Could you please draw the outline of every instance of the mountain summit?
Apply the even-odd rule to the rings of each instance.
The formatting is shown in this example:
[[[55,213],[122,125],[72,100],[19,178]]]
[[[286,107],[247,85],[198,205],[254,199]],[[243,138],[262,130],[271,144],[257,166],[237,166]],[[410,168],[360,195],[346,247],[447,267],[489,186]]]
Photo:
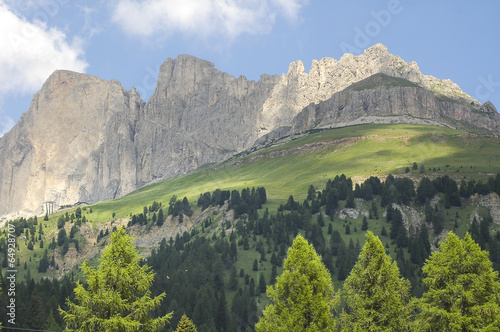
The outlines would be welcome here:
[[[0,157],[4,161],[0,173],[0,216],[16,212],[45,214],[43,202],[51,201],[59,206],[81,202],[91,203],[122,196],[149,183],[184,174],[208,163],[219,162],[260,142],[316,127],[336,127],[350,124],[373,122],[416,122],[442,125],[491,133],[500,133],[500,116],[490,102],[481,104],[465,93],[453,82],[423,75],[415,62],[407,63],[398,56],[390,54],[385,46],[377,44],[358,56],[346,54],[338,60],[326,58],[314,62],[307,74],[301,61],[291,62],[288,72],[279,76],[262,75],[258,81],[250,81],[242,76],[236,78],[215,68],[214,64],[188,55],[166,60],[161,66],[155,92],[146,104],[135,90],[126,91],[117,80],[106,81],[93,76],[67,71],[55,71],[34,96],[30,107],[13,129],[0,139]]]

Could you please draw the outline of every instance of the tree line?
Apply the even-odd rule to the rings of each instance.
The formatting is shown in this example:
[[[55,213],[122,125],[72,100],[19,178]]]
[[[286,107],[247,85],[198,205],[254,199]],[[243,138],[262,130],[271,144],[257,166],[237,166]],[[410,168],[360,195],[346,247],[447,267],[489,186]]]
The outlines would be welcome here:
[[[295,237],[283,263],[284,270],[273,285],[266,287],[266,293],[271,302],[262,313],[253,317],[256,331],[477,331],[497,331],[500,327],[500,281],[486,252],[467,234],[462,240],[451,231],[437,252],[433,252],[422,268],[427,289],[421,298],[412,298],[409,292],[411,283],[401,276],[397,264],[387,253],[379,237],[368,231],[366,235],[366,242],[345,282],[342,290],[335,292],[330,273],[312,245],[300,233]],[[72,295],[68,293],[68,278],[64,279],[62,286],[43,279],[46,295],[50,295],[50,314],[42,324],[41,299],[37,291],[43,290],[31,281],[28,285],[31,290],[30,301],[19,308],[25,315],[27,327],[61,330],[57,319],[62,319],[67,331],[157,331],[171,324],[175,312],[183,313],[178,322],[176,331],[233,331],[241,329],[227,314],[229,310],[225,296],[223,277],[218,274],[223,267],[209,266],[191,274],[176,270],[179,275],[174,275],[168,265],[179,259],[176,263],[183,264],[181,256],[169,262],[156,261],[160,257],[152,257],[151,264],[167,266],[154,273],[149,265],[143,263],[125,230],[121,228],[111,234],[111,241],[104,251],[98,267],[93,269],[85,261],[82,266],[85,284],[77,282]],[[250,298],[241,301],[237,292],[230,309],[239,313],[258,309]],[[198,238],[193,242],[184,242],[184,248],[204,248],[209,258],[213,247]],[[155,294],[149,290],[155,280],[165,280],[162,293]],[[179,304],[176,299],[194,296],[194,302]],[[60,296],[68,295],[64,300],[64,306],[57,307],[56,293]],[[175,245],[163,242],[160,250],[175,250]],[[162,311],[167,294],[175,299]],[[193,321],[186,313],[194,304]],[[199,275],[203,270],[213,270],[213,275]],[[213,286],[203,281],[213,277]],[[22,283],[18,291],[27,292]],[[190,290],[185,288],[186,284],[196,287]],[[172,277],[172,285],[168,285]]]
[[[310,185],[305,201],[298,202],[292,195],[276,212],[258,211],[267,200],[265,189],[261,187],[236,191],[216,191],[200,195],[197,205],[203,209],[213,205],[223,206],[226,201],[229,209],[239,209],[237,220],[223,224],[212,216],[203,221],[200,227],[162,242],[141,265],[150,265],[155,273],[150,289],[153,296],[167,294],[151,313],[151,317],[161,317],[173,311],[170,322],[180,322],[183,314],[201,331],[233,331],[253,329],[262,313],[258,309],[258,301],[263,298],[267,286],[276,284],[294,240],[300,234],[310,243],[330,275],[347,282],[364,248],[358,241],[344,241],[344,237],[338,229],[332,230],[332,224],[343,222],[343,232],[348,233],[349,224],[336,219],[335,215],[339,208],[357,207],[356,198],[372,201],[367,220],[380,218],[384,210],[387,216],[380,237],[394,242],[396,246],[396,263],[402,276],[409,282],[409,294],[422,298],[428,288],[423,270],[424,263],[431,256],[429,227],[436,231],[434,219],[440,218],[454,201],[454,196],[458,191],[459,203],[469,192],[461,193],[462,185],[455,187],[453,179],[442,177],[431,180],[423,178],[416,187],[410,179],[402,181],[389,175],[384,182],[374,176],[354,188],[350,179],[342,175],[327,182],[321,191]],[[498,263],[498,234],[490,234],[491,216],[485,215],[482,219],[473,221],[469,229],[470,237],[483,248],[490,251],[490,260]],[[401,210],[391,203],[402,204],[404,202],[420,205],[426,210],[426,222],[419,227],[406,228],[403,224]],[[44,291],[54,288],[53,293],[62,286],[42,287],[43,280],[37,283],[29,278],[20,283],[22,301],[28,303],[43,291],[41,299],[51,298]],[[53,320],[60,328],[67,324],[58,312],[42,303],[39,318],[44,326]],[[143,210],[147,225],[158,225],[161,203],[154,203]],[[67,278],[64,299],[54,295],[56,307],[68,310],[65,299],[74,300],[73,283]],[[168,210],[173,216],[176,203],[179,217],[190,204],[176,198],[168,203]],[[30,227],[21,228],[20,233],[28,230],[27,238],[38,235],[39,228],[27,219],[21,221]],[[451,197],[432,207],[429,200],[437,193]],[[238,261],[244,252],[251,253],[254,257],[247,266]],[[476,188],[484,190],[485,184],[470,182],[473,189],[470,195],[477,193]],[[334,311],[337,328],[343,324],[340,316]],[[497,176],[493,181],[487,181],[488,191],[496,185]],[[53,256],[48,254],[41,259],[50,264]],[[166,325],[163,330],[172,330],[175,326]],[[364,231],[369,229],[371,223],[367,221]],[[5,301],[5,294],[1,295],[0,300]],[[220,196],[225,198],[221,205]],[[84,288],[91,286],[84,283]]]

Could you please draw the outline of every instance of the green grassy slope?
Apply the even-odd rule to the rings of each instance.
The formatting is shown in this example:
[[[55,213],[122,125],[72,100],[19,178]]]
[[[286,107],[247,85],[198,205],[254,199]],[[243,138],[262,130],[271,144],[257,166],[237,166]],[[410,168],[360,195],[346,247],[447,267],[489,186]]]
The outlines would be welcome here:
[[[355,180],[361,180],[372,175],[383,176],[389,173],[397,174],[402,172],[414,162],[425,165],[426,175],[448,174],[458,179],[462,177],[473,178],[483,177],[500,171],[500,138],[496,137],[470,135],[453,129],[429,126],[397,124],[398,125],[363,125],[318,131],[306,135],[302,134],[283,139],[244,156],[227,161],[223,164],[200,170],[188,175],[145,187],[117,200],[112,200],[96,204],[93,208],[92,220],[103,221],[110,220],[113,212],[119,217],[125,217],[132,213],[140,213],[144,205],[149,205],[155,200],[166,204],[174,194],[181,198],[187,196],[191,201],[196,200],[200,193],[217,189],[238,189],[255,186],[265,186],[268,194],[270,210],[275,208],[292,193],[297,197],[304,198],[309,184],[321,186],[329,179],[343,173]]]
[[[359,82],[353,84],[345,90],[359,91],[376,88],[381,86],[390,87],[420,87],[419,85],[408,80],[401,78],[394,77],[390,76],[380,73],[371,76]]]

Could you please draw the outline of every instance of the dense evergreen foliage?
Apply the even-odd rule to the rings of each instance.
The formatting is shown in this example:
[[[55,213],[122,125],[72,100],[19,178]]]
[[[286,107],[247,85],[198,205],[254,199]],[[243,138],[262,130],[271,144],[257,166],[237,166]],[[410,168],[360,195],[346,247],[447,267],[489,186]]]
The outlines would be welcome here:
[[[196,326],[194,324],[188,317],[184,314],[181,318],[178,325],[177,326],[176,332],[197,332]]]
[[[333,280],[346,281],[345,305],[343,309],[347,316],[342,320],[332,313],[332,317],[347,326],[361,324],[366,315],[358,315],[354,303],[349,298],[347,289],[363,285],[363,271],[378,271],[369,273],[396,276],[393,263],[386,254],[391,254],[403,278],[411,282],[410,295],[427,299],[432,289],[421,269],[431,254],[431,246],[444,229],[453,229],[468,222],[468,215],[460,210],[466,199],[476,194],[500,193],[500,175],[483,182],[461,180],[460,185],[446,175],[430,179],[424,176],[417,184],[408,178],[396,178],[390,174],[384,181],[374,176],[354,186],[351,179],[341,175],[327,182],[323,188],[311,185],[300,200],[292,195],[275,211],[261,208],[267,201],[267,191],[262,187],[233,190],[217,190],[201,194],[195,203],[175,197],[165,204],[154,202],[140,213],[130,216],[131,231],[163,226],[169,216],[168,222],[179,223],[202,210],[213,209],[201,223],[189,231],[164,240],[140,266],[151,266],[154,276],[150,288],[152,297],[168,294],[150,314],[150,318],[162,317],[173,311],[172,324],[162,329],[173,332],[184,314],[191,318],[198,331],[238,331],[253,330],[263,311],[263,304],[267,303],[265,292],[268,285],[277,290],[284,274],[283,265],[294,238],[299,234],[311,245],[320,261],[329,270]],[[71,275],[60,280],[41,279],[35,283],[23,258],[15,265],[27,275],[18,282],[16,295],[19,299],[17,327],[43,326],[55,331],[66,326],[58,307],[68,313],[68,303],[78,303],[73,291],[75,287]],[[83,208],[71,214],[65,212],[55,223],[63,225],[50,237],[45,236],[46,221],[21,218],[13,222],[18,239],[35,248],[44,248],[36,259],[35,272],[42,276],[60,268],[58,264],[70,249],[78,250],[86,241],[80,233],[81,226],[88,221],[90,210]],[[493,221],[487,210],[480,210],[468,227],[470,240],[484,250],[475,258],[497,271],[500,267],[500,232],[491,232]],[[444,304],[423,300],[421,326],[431,326],[433,308]],[[408,225],[405,221],[406,205],[423,212],[422,224]],[[4,269],[7,265],[7,244],[4,236],[0,236],[0,258]],[[358,209],[364,212],[357,219],[350,217],[339,219],[339,210]],[[97,234],[97,244],[109,243],[111,228],[104,228]],[[357,241],[366,229],[380,235],[380,239],[373,235],[364,247]],[[498,303],[490,302],[478,310],[495,312]],[[373,317],[384,312],[374,306],[362,312],[371,312]],[[234,210],[235,220],[223,219],[228,210]],[[4,291],[0,296],[0,305],[4,305],[8,299]],[[374,257],[380,257],[380,270],[375,269]],[[379,280],[375,285],[382,288],[388,286]],[[408,297],[401,296],[402,306],[406,305]],[[80,286],[89,291],[90,282]],[[0,317],[0,321],[6,326],[6,317]],[[365,250],[376,254],[363,254]]]
[[[268,288],[267,293],[272,302],[264,311],[262,317],[255,327],[257,331],[334,331],[335,325],[334,312],[336,301],[329,271],[326,268],[312,246],[299,234],[293,242],[291,247],[288,251],[287,257],[284,263],[284,273],[279,276],[275,285]]]
[[[367,241],[361,251],[358,260],[344,284],[344,290],[346,298],[347,309],[342,315],[342,331],[403,331],[408,330],[409,322],[409,313],[408,308],[410,283],[400,276],[398,266],[385,252],[384,246],[378,237],[374,236],[369,230],[366,235]]]
[[[500,331],[500,282],[498,278],[498,272],[493,270],[491,263],[486,252],[481,250],[468,233],[462,241],[455,234],[450,233],[444,242],[439,245],[441,250],[433,253],[422,269],[425,274],[424,282],[429,289],[423,296],[421,300],[421,326],[427,331]]]
[[[139,266],[140,257],[133,246],[131,237],[127,236],[124,229],[120,229],[112,234],[110,244],[103,252],[101,262],[97,270],[90,268],[86,260],[81,266],[88,284],[88,289],[78,282],[74,291],[76,302],[67,301],[68,311],[60,309],[60,313],[66,323],[68,331],[127,331],[156,331],[168,323],[173,313],[166,314],[152,320],[148,313],[158,307],[166,293],[162,293],[154,298],[150,297],[150,287],[153,280],[154,274],[147,265]]]

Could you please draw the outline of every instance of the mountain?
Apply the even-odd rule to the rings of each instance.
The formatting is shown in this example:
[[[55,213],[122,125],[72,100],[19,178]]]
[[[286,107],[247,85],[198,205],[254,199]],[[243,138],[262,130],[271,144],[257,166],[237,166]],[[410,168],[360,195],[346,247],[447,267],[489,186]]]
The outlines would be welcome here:
[[[13,129],[0,140],[0,153],[3,163],[0,173],[0,212],[4,213],[23,210],[41,213],[42,201],[54,201],[61,205],[81,201],[95,201],[125,194],[137,188],[135,165],[134,129],[137,121],[144,117],[144,103],[136,92],[126,92],[117,81],[106,81],[93,76],[66,71],[56,71],[49,78],[38,93],[34,96],[30,107]]]
[[[293,119],[290,127],[278,130],[279,134],[270,135],[274,137],[295,133],[315,127],[324,128],[345,126],[350,124],[371,123],[415,123],[447,126],[453,128],[483,132],[500,132],[500,117],[493,105],[489,101],[483,105],[465,99],[453,99],[444,95],[440,95],[413,82],[379,73],[354,84],[342,91],[334,94],[331,98],[316,104],[311,104],[298,113]]]
[[[93,76],[66,71],[55,71],[35,96],[29,109],[11,131],[0,139],[0,157],[4,162],[0,172],[0,216],[14,213],[29,214],[44,214],[43,202],[52,201],[59,206],[81,202],[91,203],[120,197],[144,185],[185,174],[205,164],[222,161],[258,143],[316,127],[336,127],[356,123],[387,122],[404,122],[436,124],[474,131],[499,133],[500,117],[491,103],[481,104],[466,94],[453,82],[423,75],[415,62],[407,63],[397,56],[389,53],[384,45],[377,44],[358,56],[346,54],[339,61],[330,58],[314,61],[308,74],[300,60],[291,64],[287,73],[280,76],[262,75],[256,83],[241,76],[236,78],[215,68],[214,64],[188,55],[166,60],[160,68],[156,89],[148,102],[143,101],[135,90],[127,91],[116,80],[106,81]]]

